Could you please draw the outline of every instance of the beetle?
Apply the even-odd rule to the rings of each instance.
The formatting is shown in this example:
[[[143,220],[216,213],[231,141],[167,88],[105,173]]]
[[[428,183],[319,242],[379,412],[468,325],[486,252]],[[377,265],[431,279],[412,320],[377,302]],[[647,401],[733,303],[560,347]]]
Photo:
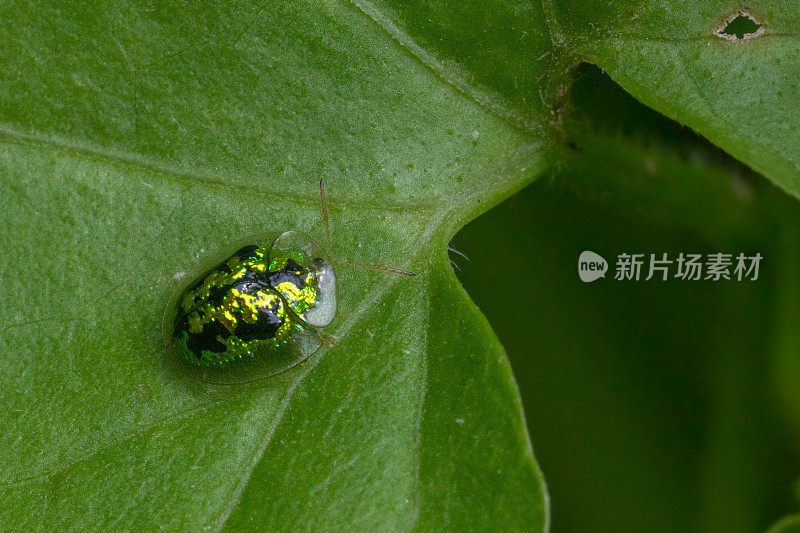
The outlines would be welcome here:
[[[242,247],[214,268],[199,277],[180,293],[172,311],[170,343],[191,367],[213,369],[228,367],[240,361],[254,361],[258,369],[255,374],[273,375],[289,369],[305,360],[323,344],[333,344],[334,339],[320,330],[333,321],[337,307],[335,275],[330,257],[330,229],[324,180],[319,181],[323,220],[328,244],[326,253],[307,235],[298,231],[287,231],[270,243],[255,242]],[[353,265],[349,263],[338,263],[410,276],[415,274],[407,270],[377,265]]]

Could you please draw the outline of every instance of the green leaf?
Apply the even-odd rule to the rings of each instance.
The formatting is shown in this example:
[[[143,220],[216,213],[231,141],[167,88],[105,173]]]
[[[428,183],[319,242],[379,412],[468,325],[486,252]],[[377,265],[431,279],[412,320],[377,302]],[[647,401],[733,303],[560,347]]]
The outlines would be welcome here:
[[[555,179],[542,179],[469,225],[455,237],[453,245],[471,258],[461,262],[459,276],[507,348],[520,387],[537,457],[548,480],[553,522],[562,531],[693,531],[734,533],[760,531],[798,506],[793,489],[800,466],[797,444],[797,292],[799,251],[797,201],[685,128],[642,106],[595,67],[579,67],[562,120],[570,140]],[[757,282],[723,282],[650,279],[634,282],[613,280],[617,253],[666,253],[674,260],[679,253],[760,252],[764,257]],[[596,251],[611,263],[605,279],[584,285],[575,276],[574,261],[584,249]],[[525,284],[507,273],[524,273]],[[512,302],[534,302],[524,307]]]
[[[742,11],[729,2],[686,0],[667,4],[638,1],[622,2],[609,6],[605,2],[557,3],[557,15],[583,59],[598,65],[637,99],[673,119],[692,128],[795,196],[800,196],[800,105],[799,66],[795,29],[798,12],[797,3],[789,0],[754,5],[752,11]],[[716,32],[727,27],[730,17],[743,13],[762,23],[764,32],[746,40],[731,41],[719,37]]]
[[[772,528],[769,529],[768,533],[795,533],[800,530],[800,516],[792,516],[784,519],[775,524]]]
[[[0,387],[3,400],[0,522],[13,529],[219,529],[225,526],[382,529],[489,528],[500,521],[520,530],[543,530],[546,522],[544,487],[528,441],[518,393],[501,346],[454,279],[444,249],[459,224],[518,189],[544,167],[541,130],[521,126],[474,96],[469,84],[444,74],[402,33],[348,2],[160,5],[146,2],[132,5],[8,5],[2,8],[0,191],[1,200]],[[294,370],[266,380],[232,386],[213,386],[193,379],[165,349],[163,324],[167,303],[189,271],[219,259],[219,253],[252,234],[277,235],[290,228],[324,237],[317,183],[322,176],[328,185],[335,257],[359,263],[381,263],[415,270],[414,279],[341,267],[338,275],[341,309],[329,331],[339,341]]]
[[[597,64],[638,100],[699,133],[791,194],[800,196],[797,61],[793,32],[798,9],[786,0],[750,13],[716,0],[670,2],[426,2],[419,0],[177,4],[147,0],[127,4],[9,3],[0,8],[0,281],[0,394],[3,400],[0,522],[13,529],[298,528],[339,529],[548,529],[548,497],[526,433],[519,395],[502,347],[454,277],[444,251],[457,229],[548,171],[587,194],[610,200],[623,213],[645,209],[653,218],[634,220],[642,237],[661,223],[695,233],[705,245],[753,244],[777,231],[769,249],[793,242],[796,206],[742,169],[702,149],[699,165],[681,151],[696,145],[650,119],[631,136],[580,118],[602,108],[603,90],[579,96],[583,63]],[[335,257],[355,263],[380,263],[415,270],[413,279],[343,267],[337,274],[341,307],[329,331],[338,341],[298,368],[270,379],[228,387],[193,380],[165,348],[164,313],[186,276],[252,234],[274,236],[293,228],[324,239],[316,182],[323,177],[328,185]],[[549,340],[562,293],[542,307],[536,294],[521,298],[534,272],[517,247],[539,231],[563,252],[571,219],[531,232],[529,212],[506,227],[480,238],[497,247],[481,275],[509,324],[530,319]],[[709,454],[744,460],[767,455],[744,431],[741,397],[725,395],[754,371],[752,390],[768,406],[761,369],[742,362],[756,347],[749,338],[723,345],[735,352],[723,371]],[[773,365],[787,425],[799,427],[794,297],[789,289],[776,295]],[[743,516],[710,507],[705,523],[744,527],[765,517],[767,505],[744,488],[735,497]],[[607,488],[614,464],[574,459],[572,468],[609,467],[597,480],[597,523],[619,502]],[[729,473],[711,461],[704,480],[712,499],[731,483]],[[792,273],[800,256],[794,248],[778,262],[785,288],[798,287]],[[490,272],[511,263],[519,266],[511,286],[499,292]],[[711,308],[726,311],[757,297],[745,291],[715,301]],[[557,353],[578,353],[580,335],[561,335]],[[726,25],[741,13],[759,22],[756,33]],[[659,440],[627,468],[660,459]],[[657,504],[652,484],[642,483],[629,494]],[[671,478],[674,493],[690,493],[691,483]],[[544,194],[537,216],[561,201]],[[686,504],[680,500],[664,507],[685,518]],[[743,208],[741,196],[755,192],[760,201]],[[597,112],[612,122],[624,107]],[[672,458],[663,465],[664,478],[681,462]],[[547,280],[570,258],[537,275]],[[785,435],[765,423],[771,443]],[[615,341],[590,328],[611,352]],[[648,337],[636,349],[660,348]],[[667,149],[643,149],[642,138]],[[744,320],[730,311],[728,325]]]

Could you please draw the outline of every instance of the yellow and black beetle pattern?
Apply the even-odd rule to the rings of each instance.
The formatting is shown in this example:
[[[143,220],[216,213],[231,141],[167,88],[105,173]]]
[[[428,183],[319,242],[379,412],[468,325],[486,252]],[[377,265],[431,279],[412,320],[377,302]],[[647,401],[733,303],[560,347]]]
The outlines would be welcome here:
[[[299,241],[312,242],[296,232],[286,232],[269,248],[253,245],[243,247],[187,289],[179,299],[172,340],[190,364],[197,366],[216,366],[277,349],[294,342],[317,326],[327,325],[333,317],[331,301],[335,302],[333,271],[322,258],[309,256],[309,250],[316,248],[311,246],[306,251],[289,248]],[[310,311],[320,305],[325,308],[322,316],[316,316]]]
[[[170,325],[169,343],[183,354],[183,358],[192,365],[208,371],[240,359],[250,358],[267,363],[259,368],[262,375],[274,375],[303,361],[324,342],[330,346],[335,340],[317,329],[333,322],[337,304],[335,275],[331,263],[322,257],[319,246],[304,233],[288,230],[269,245],[253,244],[243,247],[183,291],[165,323]],[[324,182],[319,181],[321,205],[327,240],[326,258],[330,257],[331,242]],[[338,262],[342,264],[377,271],[413,276],[413,272],[377,264],[356,264]]]

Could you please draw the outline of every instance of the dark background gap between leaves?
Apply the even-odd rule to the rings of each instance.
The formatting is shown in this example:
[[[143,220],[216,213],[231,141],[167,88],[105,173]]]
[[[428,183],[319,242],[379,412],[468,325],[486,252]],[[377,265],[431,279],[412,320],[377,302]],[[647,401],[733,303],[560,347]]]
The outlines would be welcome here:
[[[782,369],[779,353],[793,337],[781,328],[786,296],[797,280],[796,201],[697,135],[637,102],[596,67],[581,65],[563,118],[568,147],[561,156],[567,170],[545,177],[464,228],[452,241],[471,261],[454,256],[462,283],[492,324],[509,355],[521,390],[534,449],[550,487],[553,532],[618,531],[761,531],[797,507],[793,485],[800,468],[797,425],[775,379]],[[758,282],[614,281],[614,259],[621,252],[636,253],[759,252],[765,257]],[[585,285],[577,277],[577,256],[586,248],[602,255],[611,263],[606,279]]]

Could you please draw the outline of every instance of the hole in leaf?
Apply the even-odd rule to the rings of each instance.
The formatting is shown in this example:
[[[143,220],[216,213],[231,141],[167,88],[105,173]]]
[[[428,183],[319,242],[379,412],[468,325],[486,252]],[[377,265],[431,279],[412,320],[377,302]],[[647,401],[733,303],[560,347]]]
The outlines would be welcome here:
[[[745,35],[754,33],[762,26],[756,23],[753,19],[743,15],[739,15],[724,28],[723,33],[736,36],[737,39],[742,39]]]
[[[730,16],[722,26],[715,31],[716,36],[735,41],[751,39],[760,35],[764,32],[763,26],[752,14],[745,12],[738,12]]]

